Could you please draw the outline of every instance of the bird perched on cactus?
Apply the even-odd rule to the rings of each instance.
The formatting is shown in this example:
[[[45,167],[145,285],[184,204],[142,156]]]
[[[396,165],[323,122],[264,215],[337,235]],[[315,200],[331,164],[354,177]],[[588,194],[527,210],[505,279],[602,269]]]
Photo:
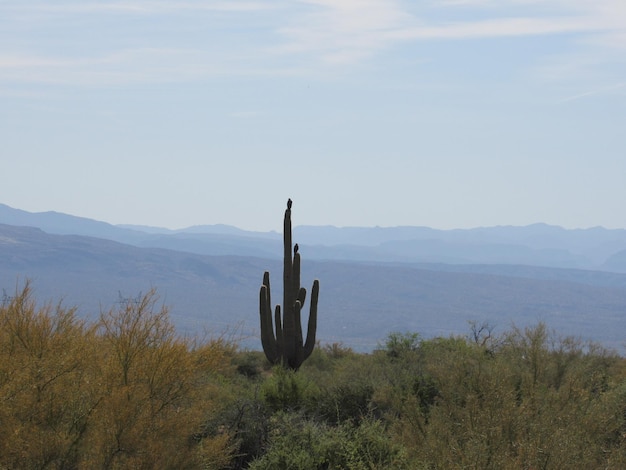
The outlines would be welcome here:
[[[301,311],[306,299],[306,289],[300,286],[300,268],[301,262],[298,244],[292,249],[291,212],[292,202],[289,198],[285,213],[284,224],[283,308],[281,313],[281,306],[277,305],[274,312],[274,323],[272,319],[271,290],[269,272],[264,273],[262,285],[260,289],[260,317],[262,346],[268,360],[273,364],[280,364],[285,367],[297,370],[313,351],[315,343],[317,320],[317,310],[319,290],[319,280],[314,280],[312,289],[306,341],[303,341],[303,337],[301,321]]]

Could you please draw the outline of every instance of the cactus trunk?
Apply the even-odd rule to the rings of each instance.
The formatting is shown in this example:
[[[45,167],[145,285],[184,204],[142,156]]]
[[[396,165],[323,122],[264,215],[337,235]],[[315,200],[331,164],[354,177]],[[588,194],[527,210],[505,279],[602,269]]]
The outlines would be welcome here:
[[[300,270],[301,260],[297,244],[292,248],[291,211],[291,200],[289,200],[285,211],[283,240],[284,245],[283,286],[283,308],[277,305],[274,312],[274,322],[272,322],[272,310],[269,272],[264,272],[263,283],[260,289],[260,312],[261,338],[263,349],[267,358],[271,363],[297,370],[313,351],[315,344],[317,321],[317,310],[319,290],[319,281],[315,279],[312,290],[306,342],[303,338],[301,319],[301,312],[306,299],[306,289],[300,286]]]

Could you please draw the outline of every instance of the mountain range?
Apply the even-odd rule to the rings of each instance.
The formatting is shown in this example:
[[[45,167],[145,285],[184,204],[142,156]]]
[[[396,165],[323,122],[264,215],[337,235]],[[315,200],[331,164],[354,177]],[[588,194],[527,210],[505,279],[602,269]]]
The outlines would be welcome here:
[[[426,337],[469,333],[468,322],[489,323],[500,331],[543,321],[560,334],[580,336],[623,351],[626,322],[626,231],[600,228],[570,230],[542,224],[521,227],[496,227],[461,230],[439,230],[423,227],[294,227],[294,241],[298,241],[303,259],[303,285],[309,289],[314,277],[321,279],[318,337],[322,342],[340,342],[359,350],[371,350],[393,331],[415,331]],[[251,232],[224,225],[198,226],[180,230],[138,226],[118,226],[55,212],[31,213],[0,204],[0,282],[5,300],[24,279],[31,279],[38,301],[62,299],[65,305],[76,306],[81,315],[95,320],[99,313],[154,287],[169,308],[173,322],[181,333],[232,334],[245,346],[258,347],[258,291],[264,270],[270,270],[275,286],[280,286],[282,246],[282,234],[274,232]]]

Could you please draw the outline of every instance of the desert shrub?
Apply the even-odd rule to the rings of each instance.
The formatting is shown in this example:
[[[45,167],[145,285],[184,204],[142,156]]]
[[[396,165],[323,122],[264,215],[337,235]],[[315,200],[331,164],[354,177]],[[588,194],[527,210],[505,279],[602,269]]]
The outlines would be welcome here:
[[[270,434],[268,439],[266,451],[261,457],[250,464],[248,468],[254,470],[306,469],[310,470],[318,468],[324,463],[323,456],[323,428],[314,422],[305,420],[301,415],[294,413],[287,413],[279,412],[272,417]]]
[[[96,413],[98,451],[93,457],[96,461],[101,460],[104,466],[110,468],[144,467],[158,464],[172,468],[183,464],[183,456],[176,450],[184,447],[188,441],[189,426],[196,421],[189,406],[194,393],[195,365],[186,342],[176,336],[165,307],[158,307],[155,292],[151,291],[138,302],[130,302],[101,315],[99,336],[103,353],[101,359],[103,400]],[[158,442],[153,438],[159,436]]]
[[[98,323],[91,325],[76,317],[74,309],[52,304],[36,305],[28,283],[7,303],[0,305],[0,468],[111,468],[297,469],[470,468],[495,469],[626,468],[626,360],[594,344],[571,338],[560,338],[543,324],[511,330],[497,337],[486,327],[473,325],[472,335],[423,340],[416,334],[391,334],[386,345],[370,354],[357,354],[339,345],[320,346],[297,373],[280,367],[267,370],[261,352],[239,351],[233,342],[220,338],[202,341],[176,336],[165,307],[158,305],[154,290],[140,299],[103,313]]]
[[[413,332],[391,332],[388,336],[383,347],[379,348],[386,352],[389,357],[397,359],[406,354],[417,350],[420,344],[421,340],[419,333]]]
[[[312,371],[332,373],[335,367],[339,365],[343,361],[355,356],[356,355],[351,348],[343,346],[341,343],[334,343],[322,345],[318,343],[314,349],[310,357],[305,362],[301,368],[310,372]]]
[[[286,469],[301,470],[330,469],[361,470],[406,469],[410,468],[402,448],[393,442],[386,432],[381,422],[374,420],[366,420],[357,426],[347,423],[337,426],[333,426],[308,420],[294,414],[278,414],[275,418],[267,452],[248,467],[252,470],[281,470]]]
[[[404,448],[392,439],[381,421],[368,418],[355,427],[345,423],[341,428],[346,439],[340,440],[340,451],[336,461],[331,460],[331,468],[360,469],[414,469],[413,465],[409,464]]]
[[[251,379],[256,379],[260,378],[263,371],[263,367],[265,360],[263,353],[256,351],[244,351],[234,357],[233,362],[236,368],[237,373]]]
[[[87,438],[87,430],[90,418],[101,399],[90,358],[94,353],[94,331],[76,318],[74,310],[48,304],[38,307],[32,298],[30,285],[28,281],[8,304],[0,306],[0,467],[16,468],[73,467],[79,462],[79,451]]]
[[[304,409],[310,409],[317,398],[319,391],[317,387],[312,381],[308,380],[305,376],[294,371],[280,366],[277,366],[272,369],[272,374],[265,380],[261,386],[261,397],[271,410],[276,411],[294,411]]]
[[[344,358],[355,354],[351,347],[345,346],[341,343],[334,342],[334,343],[327,344],[322,347],[322,350],[333,360],[343,359]]]
[[[424,342],[421,347],[423,367],[437,391],[426,418],[419,411],[419,399],[406,400],[393,428],[395,434],[415,458],[428,467],[504,469],[525,468],[604,468],[611,459],[620,462],[623,437],[618,437],[624,425],[623,396],[615,391],[621,386],[615,371],[620,359],[597,348],[569,338],[557,339],[542,324],[522,330],[514,329],[498,342],[498,349],[488,351],[479,343],[456,338],[440,339]]]
[[[203,411],[212,409],[211,390],[214,386],[205,378],[215,359],[226,353],[220,344],[206,344],[200,355],[192,353],[188,342],[176,336],[164,308],[157,308],[155,293],[151,291],[138,302],[132,302],[103,314],[98,325],[89,326],[75,317],[73,309],[47,305],[36,307],[28,283],[9,304],[0,306],[0,468],[213,468],[223,467],[231,460],[233,448],[230,434],[226,433],[195,441],[189,438],[201,423]]]
[[[348,349],[335,347],[323,348],[322,354],[326,354],[329,359],[329,366],[324,369],[320,369],[313,364],[309,365],[305,364],[298,373],[303,375],[309,381],[315,384],[317,392],[314,402],[309,401],[307,411],[309,415],[333,425],[346,421],[357,423],[373,413],[372,401],[375,391],[380,385],[385,380],[375,359],[370,354],[357,354]]]
[[[315,405],[315,414],[320,418],[330,424],[338,424],[347,421],[358,423],[368,415],[370,410],[371,401],[374,391],[373,385],[362,382],[358,382],[350,383],[342,380],[341,382],[320,392]]]
[[[254,396],[247,396],[244,390],[232,390],[229,398],[221,399],[218,407],[212,411],[198,433],[193,438],[200,442],[207,438],[214,438],[225,435],[229,435],[232,447],[232,457],[227,468],[246,468],[248,463],[263,454],[268,438],[270,426],[271,412],[264,402]]]

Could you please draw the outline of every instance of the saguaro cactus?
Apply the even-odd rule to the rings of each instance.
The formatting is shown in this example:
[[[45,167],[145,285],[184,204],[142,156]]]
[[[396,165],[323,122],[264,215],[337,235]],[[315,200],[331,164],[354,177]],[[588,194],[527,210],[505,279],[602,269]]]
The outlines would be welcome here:
[[[315,344],[319,287],[319,281],[315,280],[312,287],[310,309],[306,342],[303,342],[301,319],[301,312],[306,296],[306,289],[300,286],[300,269],[301,261],[297,243],[292,249],[291,210],[292,202],[290,198],[287,203],[284,220],[283,310],[281,316],[281,306],[277,304],[274,314],[274,325],[272,321],[272,312],[270,282],[269,272],[264,272],[263,283],[260,289],[260,317],[262,346],[268,360],[274,364],[281,364],[285,367],[297,370],[313,351]]]

